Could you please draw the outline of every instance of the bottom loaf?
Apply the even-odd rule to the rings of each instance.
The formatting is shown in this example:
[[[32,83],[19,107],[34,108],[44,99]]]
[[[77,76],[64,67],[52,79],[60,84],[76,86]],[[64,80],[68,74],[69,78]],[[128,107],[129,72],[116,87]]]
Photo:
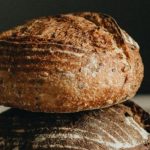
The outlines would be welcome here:
[[[139,106],[130,101],[128,101],[121,104],[99,110],[95,110],[75,113],[69,114],[49,114],[28,112],[23,110],[11,109],[7,111],[0,114],[0,150],[150,150],[150,115],[142,110]]]

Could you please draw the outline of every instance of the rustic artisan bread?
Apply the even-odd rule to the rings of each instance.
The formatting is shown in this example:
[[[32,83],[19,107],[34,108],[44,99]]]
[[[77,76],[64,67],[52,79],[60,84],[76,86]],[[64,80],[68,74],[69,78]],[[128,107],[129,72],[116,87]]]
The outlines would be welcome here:
[[[150,150],[150,115],[145,112],[140,108],[131,102],[128,101],[123,104],[119,104],[111,107],[100,110],[96,110],[76,113],[68,114],[55,114],[37,113],[33,113],[15,109],[8,110],[0,115],[0,149],[3,150],[61,150],[120,150],[118,149],[127,150]]]
[[[51,112],[72,112],[92,109],[106,107],[121,102],[134,96],[140,85],[143,77],[143,67],[139,51],[139,46],[126,32],[122,30],[112,18],[106,15],[95,13],[79,13],[75,14],[69,14],[50,17],[45,17],[33,20],[23,25],[2,33],[0,35],[0,104],[8,106],[15,107],[32,111]]]

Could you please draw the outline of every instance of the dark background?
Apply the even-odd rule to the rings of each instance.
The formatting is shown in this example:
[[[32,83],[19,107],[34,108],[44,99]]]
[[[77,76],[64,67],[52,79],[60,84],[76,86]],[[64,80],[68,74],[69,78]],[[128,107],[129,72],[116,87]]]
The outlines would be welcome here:
[[[139,44],[141,48],[141,53],[145,67],[145,75],[144,80],[142,86],[138,92],[141,93],[150,94],[150,62],[149,64],[150,58],[150,37],[149,39],[150,33],[150,0],[0,0],[0,31],[6,30],[19,24],[21,24],[30,19],[35,18],[41,16],[45,16],[62,13],[81,11],[92,11],[101,12],[109,14],[115,18],[121,27],[127,31]]]

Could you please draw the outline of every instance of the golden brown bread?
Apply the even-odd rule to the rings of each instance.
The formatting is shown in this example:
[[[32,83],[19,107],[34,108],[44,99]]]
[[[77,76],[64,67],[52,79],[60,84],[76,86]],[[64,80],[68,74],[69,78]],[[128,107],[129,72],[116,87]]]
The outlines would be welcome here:
[[[50,17],[45,17],[33,20],[23,25],[2,33],[0,35],[0,104],[7,106],[20,108],[32,111],[49,112],[73,112],[93,109],[105,107],[124,101],[134,96],[140,85],[143,77],[143,66],[139,52],[139,45],[124,31],[123,31],[111,17],[98,13],[84,12],[86,13],[80,13],[61,15]]]
[[[96,110],[76,113],[64,114],[57,114],[35,113],[14,109],[11,109],[1,114],[0,115],[0,149],[3,150],[150,150],[150,115],[145,112],[140,108],[134,104],[128,101],[128,102],[111,107],[100,110]]]

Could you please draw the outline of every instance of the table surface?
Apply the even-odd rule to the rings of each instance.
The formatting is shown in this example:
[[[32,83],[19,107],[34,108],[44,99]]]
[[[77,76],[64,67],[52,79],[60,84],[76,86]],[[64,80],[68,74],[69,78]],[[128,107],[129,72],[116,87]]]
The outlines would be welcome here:
[[[150,113],[150,95],[138,95],[136,96],[132,99],[132,100],[140,106],[146,111]],[[9,109],[10,108],[6,107],[0,106],[0,113]]]

